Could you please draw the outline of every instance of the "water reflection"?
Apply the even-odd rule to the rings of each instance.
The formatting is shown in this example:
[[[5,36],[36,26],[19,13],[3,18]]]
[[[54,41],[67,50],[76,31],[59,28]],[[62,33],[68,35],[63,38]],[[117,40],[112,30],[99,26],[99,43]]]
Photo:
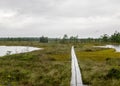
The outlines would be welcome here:
[[[95,46],[95,47],[108,48],[113,48],[117,51],[115,52],[120,52],[120,45],[107,45],[105,46]]]
[[[0,46],[0,56],[2,56],[12,54],[16,54],[20,53],[31,52],[32,51],[42,49],[40,48],[33,47],[25,46]]]

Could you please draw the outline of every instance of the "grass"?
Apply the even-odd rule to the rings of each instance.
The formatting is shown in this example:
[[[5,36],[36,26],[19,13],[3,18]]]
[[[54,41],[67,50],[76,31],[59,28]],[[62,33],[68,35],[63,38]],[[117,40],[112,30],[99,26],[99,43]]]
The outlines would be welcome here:
[[[70,47],[69,45],[53,44],[45,44],[34,42],[28,43],[30,42],[20,42],[22,43],[16,42],[7,42],[6,44],[1,42],[0,44],[3,45],[18,45],[16,46],[22,45],[33,46],[43,48],[45,49],[41,50],[40,50],[32,52],[20,54],[8,55],[0,58],[0,86],[37,86],[69,86],[70,84]]]
[[[0,58],[0,86],[70,86],[71,70],[70,52],[71,46],[72,44],[46,43],[30,42],[13,42],[9,41],[11,42],[0,42],[0,45],[6,45],[11,46],[9,45],[24,46],[32,46],[36,47],[45,48],[42,50],[34,51],[32,52],[19,54],[9,55],[5,56]],[[76,44],[75,47],[76,54],[79,62],[82,73],[83,81],[84,84],[92,86],[119,86],[120,84],[120,53],[114,51],[116,50],[112,49],[110,49],[96,48],[91,46],[98,45],[104,45],[102,44],[93,44],[87,43],[85,44]]]
[[[84,44],[83,46],[77,46],[76,49],[76,53],[79,60],[80,65],[82,72],[83,80],[84,84],[86,84],[92,86],[119,86],[120,84],[120,76],[119,78],[120,72],[120,53],[116,52],[115,51],[114,49],[110,49],[96,48],[92,47],[93,45]]]

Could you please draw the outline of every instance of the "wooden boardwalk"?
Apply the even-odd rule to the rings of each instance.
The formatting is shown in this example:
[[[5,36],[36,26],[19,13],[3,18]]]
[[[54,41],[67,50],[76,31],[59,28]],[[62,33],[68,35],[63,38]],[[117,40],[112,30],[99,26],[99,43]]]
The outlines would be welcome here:
[[[71,62],[71,67],[72,71],[71,69],[72,74],[71,79],[71,86],[83,86],[81,73],[78,63],[77,58],[75,54],[74,47],[72,45],[71,52],[71,57],[72,61]]]

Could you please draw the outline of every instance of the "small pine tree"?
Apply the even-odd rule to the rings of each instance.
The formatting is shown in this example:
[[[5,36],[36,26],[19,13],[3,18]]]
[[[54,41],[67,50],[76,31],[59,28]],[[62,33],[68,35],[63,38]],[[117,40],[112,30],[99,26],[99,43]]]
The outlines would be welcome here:
[[[43,43],[48,43],[48,37],[46,37],[42,36],[41,38],[40,36],[40,42]]]

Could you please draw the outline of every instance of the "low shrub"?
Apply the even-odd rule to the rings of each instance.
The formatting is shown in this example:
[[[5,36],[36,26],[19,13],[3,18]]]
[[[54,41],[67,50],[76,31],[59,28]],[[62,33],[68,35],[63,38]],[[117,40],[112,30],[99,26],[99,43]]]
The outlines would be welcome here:
[[[106,75],[106,77],[104,78],[108,79],[112,78],[116,79],[120,79],[120,70],[113,68],[111,69],[110,69]]]

